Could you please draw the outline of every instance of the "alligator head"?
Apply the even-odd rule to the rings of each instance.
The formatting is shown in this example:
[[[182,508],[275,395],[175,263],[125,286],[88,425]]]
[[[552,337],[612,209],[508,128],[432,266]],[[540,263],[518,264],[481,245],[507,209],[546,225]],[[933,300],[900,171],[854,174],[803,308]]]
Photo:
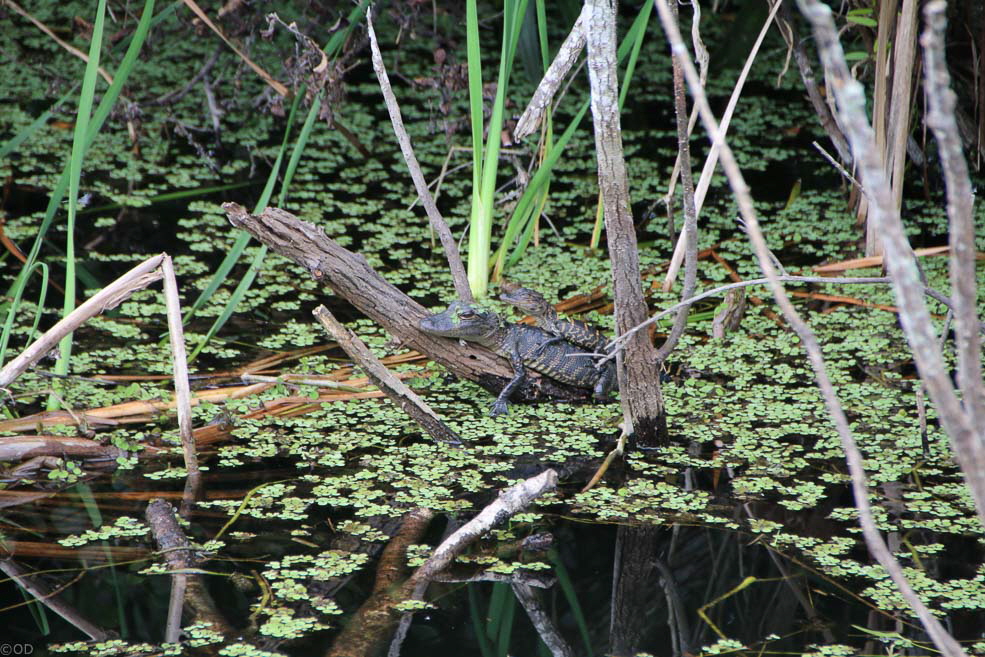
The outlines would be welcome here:
[[[516,285],[510,286],[502,286],[503,292],[498,299],[515,307],[522,312],[536,317],[541,316],[546,316],[552,307],[540,293],[534,290]]]
[[[425,333],[437,336],[453,338],[485,344],[490,342],[502,326],[499,316],[492,311],[476,305],[455,301],[443,312],[430,315],[420,320],[419,327]]]

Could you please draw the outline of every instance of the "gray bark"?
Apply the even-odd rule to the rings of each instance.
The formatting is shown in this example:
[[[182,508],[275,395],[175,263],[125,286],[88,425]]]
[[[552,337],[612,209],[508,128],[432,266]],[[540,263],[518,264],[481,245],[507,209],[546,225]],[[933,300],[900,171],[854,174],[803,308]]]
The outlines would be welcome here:
[[[585,25],[591,94],[599,177],[609,254],[611,262],[614,289],[616,330],[621,335],[647,319],[647,310],[642,290],[637,243],[630,206],[626,168],[622,147],[617,85],[615,7],[614,0],[587,0],[586,5],[590,10]],[[627,340],[618,378],[624,413],[629,419],[640,445],[654,446],[666,441],[666,420],[655,350],[646,332],[638,332]]]

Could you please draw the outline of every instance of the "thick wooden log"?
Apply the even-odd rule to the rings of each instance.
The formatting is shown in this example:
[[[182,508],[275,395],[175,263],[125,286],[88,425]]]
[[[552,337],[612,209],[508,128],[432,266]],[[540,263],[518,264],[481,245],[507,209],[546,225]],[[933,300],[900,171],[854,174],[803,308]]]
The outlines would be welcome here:
[[[426,309],[387,281],[371,267],[363,256],[349,251],[327,236],[323,229],[301,220],[292,214],[278,208],[268,208],[259,215],[251,214],[238,204],[226,203],[222,206],[233,225],[245,230],[273,250],[300,265],[405,345],[426,355],[458,376],[474,382],[496,395],[513,376],[507,360],[477,345],[427,335],[418,329],[418,322],[429,313]],[[563,384],[529,371],[527,381],[513,399],[527,401],[548,399],[569,400],[586,400],[592,391]]]

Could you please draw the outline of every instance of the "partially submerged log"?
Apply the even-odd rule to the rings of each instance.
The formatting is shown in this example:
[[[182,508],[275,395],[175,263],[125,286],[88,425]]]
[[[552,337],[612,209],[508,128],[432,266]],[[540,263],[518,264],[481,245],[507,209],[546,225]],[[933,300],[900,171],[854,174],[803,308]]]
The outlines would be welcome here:
[[[349,251],[327,236],[323,229],[301,220],[292,214],[278,208],[269,208],[255,216],[237,203],[224,203],[223,207],[233,225],[245,230],[274,251],[290,259],[308,270],[315,279],[322,282],[407,346],[422,353],[460,377],[473,381],[496,395],[513,376],[507,360],[477,345],[427,335],[418,329],[419,320],[429,314],[427,310],[387,281],[369,265],[363,256]],[[547,399],[570,400],[587,400],[592,391],[563,384],[531,372],[520,390],[513,398],[518,401],[530,401]]]

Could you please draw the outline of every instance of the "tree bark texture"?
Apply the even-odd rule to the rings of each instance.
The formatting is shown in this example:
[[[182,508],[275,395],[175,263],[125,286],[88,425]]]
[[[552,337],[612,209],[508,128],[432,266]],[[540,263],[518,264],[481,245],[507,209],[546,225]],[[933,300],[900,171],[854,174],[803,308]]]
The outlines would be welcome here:
[[[614,288],[616,332],[621,335],[646,320],[648,315],[641,284],[636,236],[630,206],[627,175],[622,145],[617,86],[615,0],[587,0],[585,5],[591,9],[585,23],[591,96],[599,177],[608,247],[611,263]],[[639,444],[652,447],[666,441],[666,423],[655,350],[646,332],[637,332],[626,342],[622,366],[618,370],[619,386],[624,410],[630,419]]]
[[[327,236],[323,230],[279,208],[268,208],[260,215],[252,215],[236,203],[224,203],[224,208],[232,224],[247,231],[271,249],[307,269],[310,273],[407,346],[426,355],[458,376],[474,382],[496,395],[513,376],[507,360],[473,343],[461,344],[457,341],[427,335],[418,329],[419,320],[429,314],[427,310],[380,276],[362,256],[349,251]],[[514,400],[532,401],[545,399],[584,400],[589,398],[591,391],[566,385],[528,371],[527,381],[514,396]]]

